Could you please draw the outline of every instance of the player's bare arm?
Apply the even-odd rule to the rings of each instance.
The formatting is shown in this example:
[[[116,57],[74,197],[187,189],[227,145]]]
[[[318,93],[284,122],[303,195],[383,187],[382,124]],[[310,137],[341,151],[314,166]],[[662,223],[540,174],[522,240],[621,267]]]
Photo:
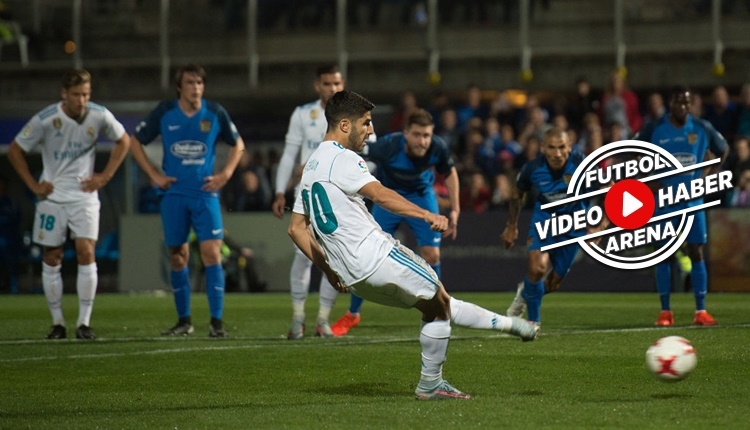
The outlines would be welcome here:
[[[311,229],[309,227],[309,219],[304,215],[293,212],[288,230],[288,233],[298,248],[324,273],[331,284],[337,291],[344,292],[348,292],[347,288],[340,280],[338,276],[327,263],[324,252],[313,238]]]
[[[115,146],[110,155],[109,161],[102,172],[94,173],[91,177],[81,180],[83,192],[93,192],[98,190],[105,186],[111,179],[124,160],[130,147],[130,138],[126,133],[121,138],[115,142]]]
[[[229,153],[226,165],[222,170],[215,174],[204,178],[204,185],[200,188],[205,191],[212,192],[219,191],[228,181],[231,177],[239,162],[243,152],[245,151],[245,145],[243,139],[240,137],[231,148]]]
[[[451,209],[448,216],[449,220],[449,225],[447,230],[443,234],[444,237],[450,237],[451,239],[455,239],[457,235],[457,226],[460,213],[460,202],[459,198],[460,188],[458,174],[456,168],[452,167],[450,172],[445,178],[445,182],[448,192]]]
[[[512,193],[509,203],[508,218],[504,231],[502,232],[501,239],[506,249],[511,249],[514,245],[518,237],[518,218],[520,213],[521,205],[524,195],[524,193],[516,187],[514,187]]]
[[[165,190],[171,187],[172,183],[176,182],[176,178],[167,176],[159,171],[150,163],[141,143],[135,136],[130,136],[130,151],[139,167],[144,171],[153,183],[161,189]]]
[[[30,171],[26,160],[24,151],[17,142],[13,141],[8,149],[7,155],[10,162],[20,177],[29,189],[37,196],[44,197],[52,193],[54,189],[54,187],[52,183],[45,181],[39,183],[33,176]]]
[[[422,219],[430,225],[432,230],[442,232],[447,230],[448,226],[448,218],[439,214],[435,214],[412,203],[407,200],[394,191],[384,186],[378,181],[373,181],[362,187],[357,193],[371,200],[380,206],[396,214],[413,218]]]

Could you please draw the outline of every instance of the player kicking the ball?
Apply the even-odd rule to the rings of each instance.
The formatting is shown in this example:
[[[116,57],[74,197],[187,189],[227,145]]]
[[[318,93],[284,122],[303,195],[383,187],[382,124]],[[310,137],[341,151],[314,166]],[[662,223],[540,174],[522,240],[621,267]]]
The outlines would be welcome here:
[[[448,229],[448,218],[418,207],[384,186],[370,173],[364,160],[358,155],[372,131],[371,118],[372,103],[354,92],[340,91],[327,102],[325,113],[328,126],[324,140],[305,165],[288,232],[299,249],[319,267],[337,291],[350,291],[365,299],[388,306],[417,309],[422,312],[421,343],[421,377],[415,393],[416,399],[468,399],[472,397],[458,390],[442,378],[442,365],[445,360],[451,332],[451,322],[464,327],[499,330],[517,336],[526,341],[534,340],[539,332],[536,326],[520,318],[510,318],[450,297],[428,264],[382,230],[366,209],[363,196],[396,214],[425,220],[435,232]]]

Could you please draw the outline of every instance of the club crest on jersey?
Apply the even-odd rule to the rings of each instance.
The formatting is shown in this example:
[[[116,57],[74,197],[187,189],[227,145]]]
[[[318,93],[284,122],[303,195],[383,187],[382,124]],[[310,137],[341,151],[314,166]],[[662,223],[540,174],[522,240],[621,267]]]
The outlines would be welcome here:
[[[202,120],[200,123],[200,131],[204,133],[209,132],[211,129],[211,122],[207,120]]]
[[[366,162],[362,159],[361,158],[358,162],[358,166],[362,173],[366,173],[369,171]]]
[[[698,141],[698,137],[697,133],[689,133],[687,137],[688,143],[692,145],[692,144],[696,144]]]
[[[320,113],[317,109],[312,109],[310,112],[310,119],[314,121],[319,117]]]
[[[60,118],[59,117],[55,117],[52,122],[53,127],[57,130],[60,130],[62,126],[62,122]]]
[[[572,178],[572,174],[567,174],[563,175],[563,180],[566,185],[570,185],[569,184]]]
[[[92,138],[96,137],[95,136],[95,131],[94,127],[90,126],[89,126],[86,131],[87,135]]]

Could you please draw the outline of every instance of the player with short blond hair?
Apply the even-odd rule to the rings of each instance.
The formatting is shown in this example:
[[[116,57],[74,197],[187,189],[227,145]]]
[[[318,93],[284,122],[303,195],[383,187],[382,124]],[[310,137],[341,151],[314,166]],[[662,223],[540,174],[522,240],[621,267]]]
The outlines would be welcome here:
[[[63,286],[61,271],[64,244],[69,230],[74,240],[78,265],[77,290],[79,301],[79,315],[77,323],[76,338],[90,340],[97,338],[89,326],[98,282],[98,274],[94,253],[99,231],[100,203],[97,192],[110,181],[126,156],[131,141],[121,123],[104,107],[91,102],[91,75],[86,70],[74,69],[65,73],[62,82],[61,101],[42,110],[31,118],[8,148],[8,159],[27,187],[38,197],[31,240],[43,246],[42,283],[53,323],[48,339],[61,339],[67,336],[62,308]],[[94,172],[96,146],[101,136],[116,143],[103,172]],[[35,148],[41,149],[43,171],[40,180],[33,178],[24,154]]]

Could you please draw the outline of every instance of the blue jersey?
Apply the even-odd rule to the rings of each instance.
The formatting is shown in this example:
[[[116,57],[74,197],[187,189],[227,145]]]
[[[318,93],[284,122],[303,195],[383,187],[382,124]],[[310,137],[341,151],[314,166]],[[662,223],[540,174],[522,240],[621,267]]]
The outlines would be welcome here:
[[[657,120],[647,124],[634,139],[649,142],[662,148],[674,155],[684,168],[704,161],[707,150],[718,156],[723,154],[727,146],[727,142],[719,132],[707,121],[688,115],[684,126],[678,127],[669,122],[668,114]],[[675,186],[681,183],[686,183],[696,178],[700,178],[702,174],[701,169],[696,169],[680,175],[674,175],[660,179],[664,186]],[[699,204],[703,199],[689,201],[690,205]]]
[[[435,177],[432,167],[440,174],[446,174],[450,172],[454,165],[448,146],[442,138],[433,135],[430,147],[424,157],[416,158],[410,158],[405,152],[406,139],[401,132],[389,134],[380,138],[375,142],[367,144],[367,151],[364,156],[377,164],[377,177],[383,185],[394,190],[403,195],[418,193],[433,192],[433,186]]]
[[[201,190],[205,178],[214,174],[215,153],[217,140],[221,139],[231,146],[236,144],[239,134],[225,109],[217,103],[203,100],[201,107],[194,115],[188,116],[181,110],[176,99],[160,103],[136,129],[135,137],[143,144],[148,144],[161,134],[163,147],[162,169],[166,175],[177,179],[165,193],[182,195],[190,197],[216,197],[217,193],[211,193]]]
[[[525,193],[530,192],[534,187],[538,191],[534,209],[535,213],[545,214],[545,218],[550,218],[552,213],[571,213],[588,207],[588,200],[582,200],[542,210],[541,205],[558,201],[568,197],[567,192],[568,185],[577,167],[581,164],[585,157],[581,152],[572,150],[563,168],[559,171],[551,170],[543,154],[538,157],[526,163],[519,172],[516,187]]]

